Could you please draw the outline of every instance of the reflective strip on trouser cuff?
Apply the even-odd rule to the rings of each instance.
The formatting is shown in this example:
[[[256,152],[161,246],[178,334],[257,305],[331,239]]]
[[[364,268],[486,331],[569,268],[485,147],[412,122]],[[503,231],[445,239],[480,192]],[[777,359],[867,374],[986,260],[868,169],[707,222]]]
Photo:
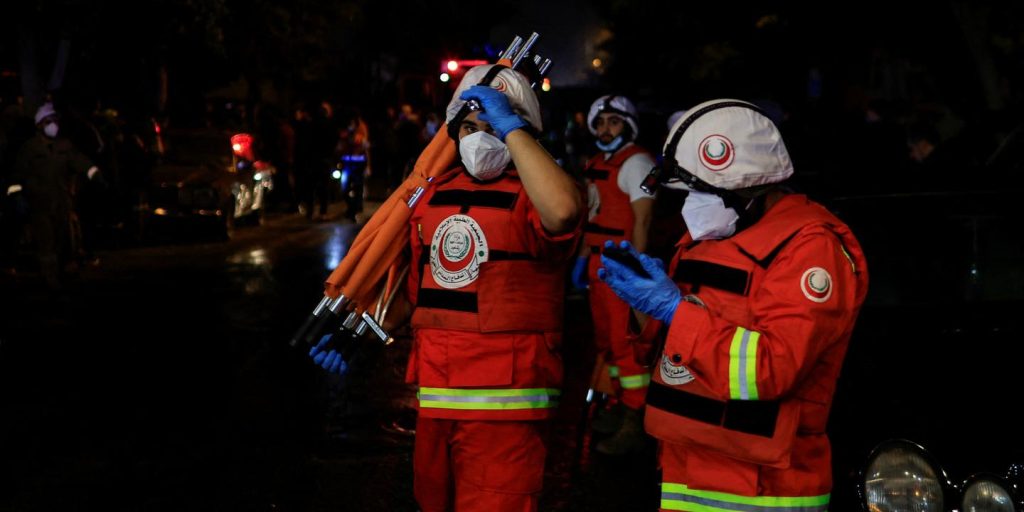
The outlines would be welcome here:
[[[472,410],[511,410],[552,408],[557,407],[560,390],[551,388],[513,389],[462,389],[421,387],[418,394],[419,403],[421,408]]]
[[[649,384],[652,376],[648,373],[643,374],[626,376],[619,376],[621,388],[628,390],[646,388]]]
[[[695,512],[827,512],[830,494],[802,497],[744,496],[718,492],[690,489],[684,484],[662,483],[661,509]]]
[[[620,376],[619,370],[618,366],[613,365],[609,365],[608,368],[608,373],[610,378],[619,378]]]
[[[757,347],[760,333],[746,329],[742,327],[737,327],[731,343],[729,372],[730,398],[736,400],[758,400],[756,372],[757,364]]]

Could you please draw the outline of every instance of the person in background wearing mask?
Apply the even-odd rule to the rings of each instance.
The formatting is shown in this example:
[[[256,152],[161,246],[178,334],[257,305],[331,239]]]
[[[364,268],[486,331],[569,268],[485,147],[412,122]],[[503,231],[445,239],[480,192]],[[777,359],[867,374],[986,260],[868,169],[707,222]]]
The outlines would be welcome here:
[[[643,191],[640,186],[655,163],[648,151],[633,143],[638,135],[637,111],[632,102],[624,96],[608,95],[595,100],[589,111],[588,125],[600,152],[587,162],[583,175],[587,183],[589,215],[584,231],[584,240],[572,274],[573,282],[577,288],[589,288],[589,300],[594,326],[594,337],[599,357],[595,372],[608,371],[610,379],[619,383],[614,388],[618,400],[609,408],[602,410],[596,416],[591,426],[594,431],[613,435],[597,443],[596,450],[609,455],[622,455],[640,450],[644,445],[641,413],[650,376],[647,369],[636,363],[631,346],[627,338],[630,310],[629,305],[620,300],[595,274],[601,263],[598,258],[604,241],[610,238],[616,242],[627,240],[642,251],[646,249],[655,196]]]
[[[782,510],[827,511],[831,486],[830,446],[825,429],[831,401],[853,327],[867,291],[868,277],[864,254],[848,227],[817,203],[780,185],[794,173],[790,159],[777,127],[756,105],[736,100],[714,100],[693,107],[675,125],[664,148],[664,162],[644,185],[650,187],[658,182],[690,190],[682,211],[688,229],[666,274],[663,263],[621,242],[649,275],[645,276],[604,255],[599,275],[626,303],[651,316],[637,342],[658,342],[647,401],[645,429],[662,443],[659,456],[663,472],[661,510],[769,511]]]
[[[49,289],[54,292],[60,289],[60,263],[71,263],[72,254],[70,224],[73,201],[71,190],[72,179],[78,174],[85,174],[89,180],[97,178],[99,170],[91,161],[75,148],[69,140],[59,136],[59,119],[51,103],[46,103],[38,109],[35,115],[37,134],[23,145],[17,157],[11,183],[7,191],[8,195],[24,194],[29,210],[29,221],[37,252],[41,273]]]
[[[562,170],[534,137],[542,128],[538,99],[524,76],[503,66],[485,65],[469,69],[447,109],[448,134],[455,140],[462,166],[438,178],[424,194],[410,218],[412,254],[407,291],[412,308],[413,347],[406,380],[419,385],[419,409],[414,450],[414,494],[423,512],[466,511],[535,511],[541,489],[547,448],[543,421],[555,415],[564,372],[558,350],[561,340],[565,276],[580,236],[584,208],[582,194],[573,178]],[[336,350],[324,350],[324,341],[310,351],[315,361],[330,371],[343,372],[345,366]],[[465,105],[472,99],[483,108],[474,112]]]

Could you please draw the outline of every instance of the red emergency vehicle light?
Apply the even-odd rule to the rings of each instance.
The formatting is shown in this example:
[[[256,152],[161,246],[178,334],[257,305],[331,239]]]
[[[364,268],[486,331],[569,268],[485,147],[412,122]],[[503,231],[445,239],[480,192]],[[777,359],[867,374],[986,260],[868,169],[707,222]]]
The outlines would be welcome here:
[[[240,158],[241,158],[251,161],[255,160],[254,158],[252,146],[253,142],[253,137],[248,134],[243,133],[239,134],[236,134],[231,137],[231,142],[233,153]]]

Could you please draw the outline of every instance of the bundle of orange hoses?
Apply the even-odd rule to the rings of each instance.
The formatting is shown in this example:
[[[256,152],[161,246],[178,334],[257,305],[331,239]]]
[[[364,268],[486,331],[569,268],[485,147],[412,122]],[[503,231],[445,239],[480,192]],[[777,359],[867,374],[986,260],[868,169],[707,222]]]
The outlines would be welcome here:
[[[323,298],[291,340],[293,347],[302,341],[312,345],[336,322],[341,321],[341,328],[361,336],[369,329],[383,342],[390,343],[393,339],[379,326],[401,286],[409,263],[402,260],[403,250],[409,242],[408,221],[419,199],[433,180],[451,168],[455,157],[455,145],[444,126],[440,129],[417,160],[413,170],[403,183],[378,209],[358,234],[347,254],[327,279]],[[526,43],[517,35],[497,63],[515,69],[528,55],[539,35],[534,32]],[[542,61],[539,56],[533,55],[535,76],[540,80],[551,65],[550,59]],[[479,105],[469,104],[467,108],[478,111]]]

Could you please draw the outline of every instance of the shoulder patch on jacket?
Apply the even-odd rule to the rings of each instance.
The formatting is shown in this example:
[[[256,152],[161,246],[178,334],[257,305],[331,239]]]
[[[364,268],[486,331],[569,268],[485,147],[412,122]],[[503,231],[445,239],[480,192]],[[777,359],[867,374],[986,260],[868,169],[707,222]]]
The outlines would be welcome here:
[[[806,298],[816,303],[823,303],[827,301],[831,298],[833,290],[833,280],[831,274],[825,269],[821,267],[810,267],[802,275],[800,281],[801,290]]]

